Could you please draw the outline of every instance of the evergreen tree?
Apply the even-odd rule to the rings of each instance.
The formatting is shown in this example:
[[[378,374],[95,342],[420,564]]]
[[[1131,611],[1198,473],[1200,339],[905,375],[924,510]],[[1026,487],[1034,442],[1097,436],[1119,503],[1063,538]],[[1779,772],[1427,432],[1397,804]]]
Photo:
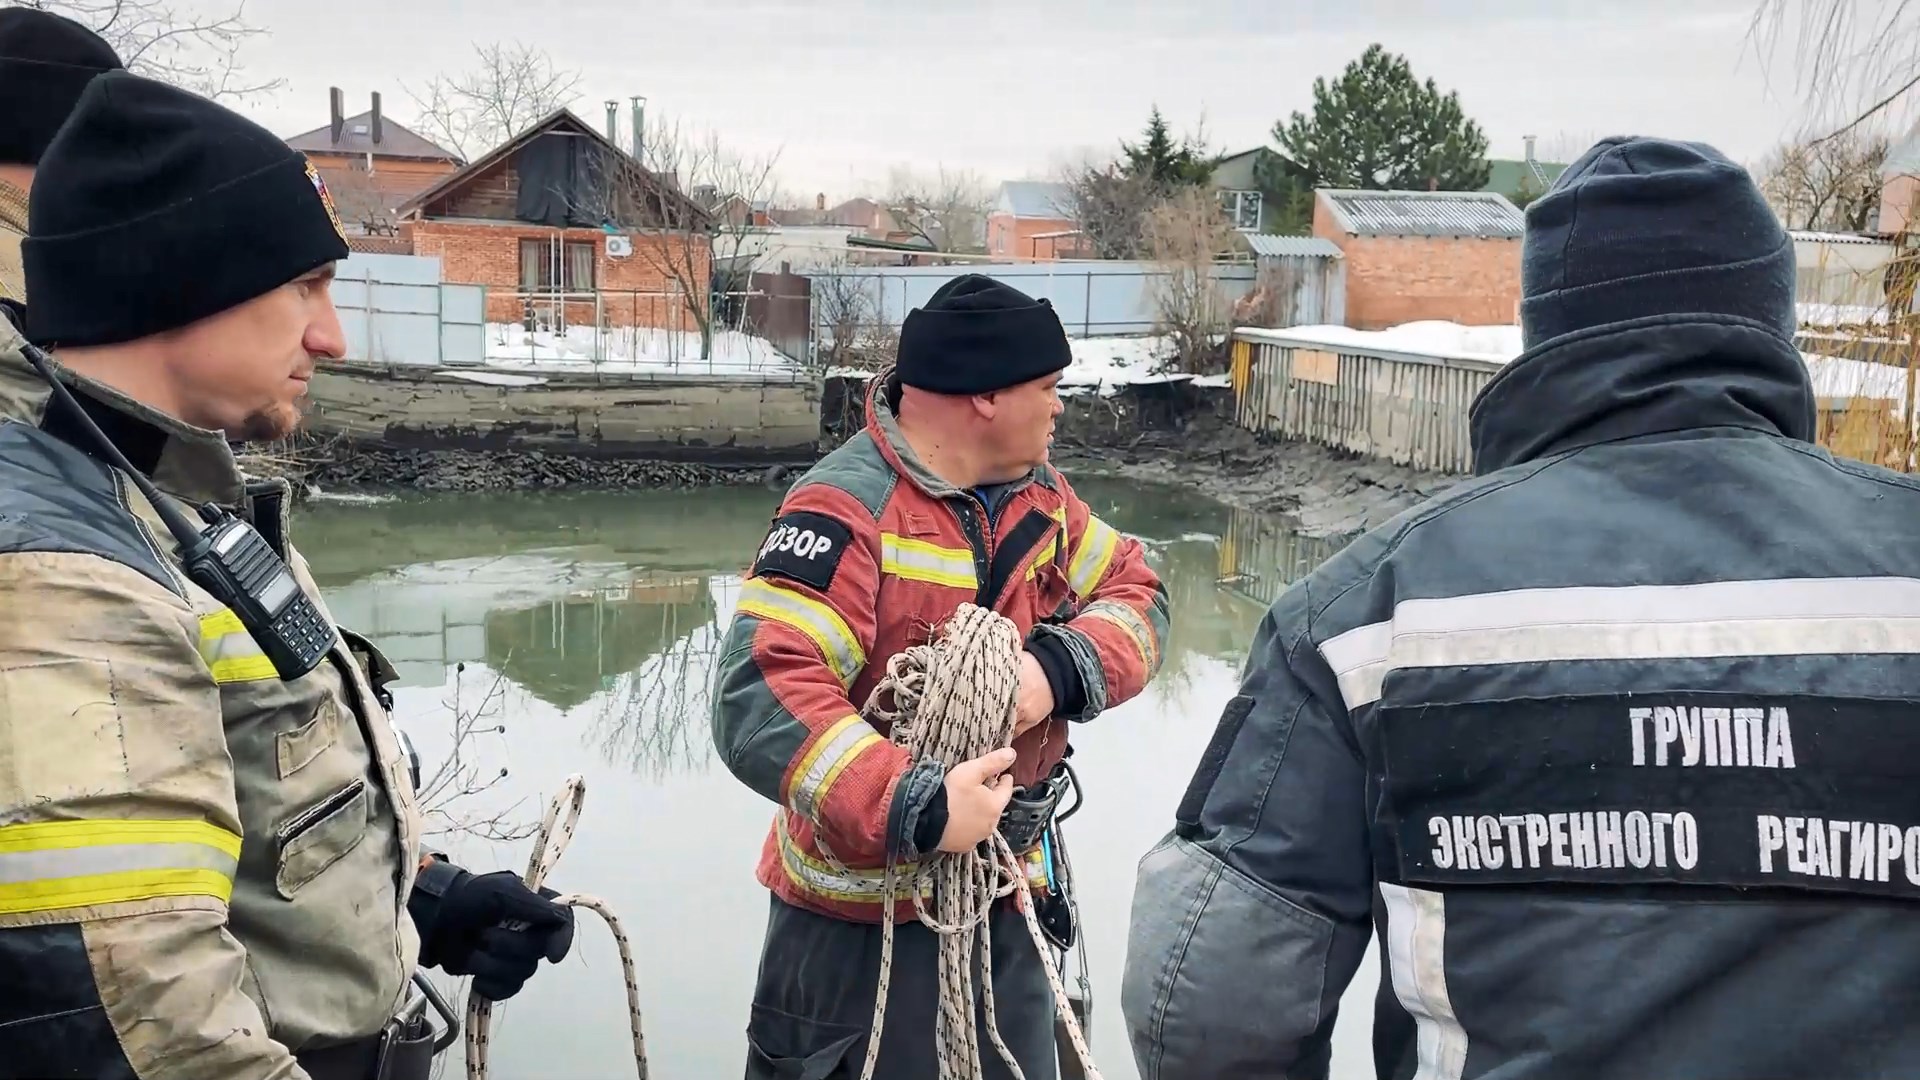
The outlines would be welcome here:
[[[1295,111],[1288,122],[1274,125],[1273,136],[1288,157],[1300,165],[1314,187],[1409,190],[1478,190],[1487,183],[1490,168],[1485,156],[1488,144],[1480,125],[1465,116],[1455,92],[1441,93],[1431,78],[1419,82],[1406,59],[1375,44],[1347,66],[1337,82],[1316,78],[1312,116]]]
[[[1210,178],[1216,161],[1215,156],[1208,154],[1202,142],[1193,138],[1184,138],[1176,142],[1156,104],[1152,109],[1142,140],[1138,145],[1122,142],[1124,161],[1121,167],[1123,174],[1131,178],[1143,179],[1158,190],[1169,191],[1182,185],[1203,184]]]

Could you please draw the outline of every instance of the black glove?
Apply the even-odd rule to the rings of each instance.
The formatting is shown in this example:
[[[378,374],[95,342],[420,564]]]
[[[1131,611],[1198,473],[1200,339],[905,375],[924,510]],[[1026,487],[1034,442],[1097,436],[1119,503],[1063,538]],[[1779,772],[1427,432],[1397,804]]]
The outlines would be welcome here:
[[[500,1002],[515,995],[536,970],[541,956],[556,964],[566,957],[574,935],[572,908],[550,902],[559,893],[543,887],[537,895],[508,870],[478,876],[436,857],[422,871],[407,905],[421,937],[420,962],[454,975],[474,975],[473,993]]]

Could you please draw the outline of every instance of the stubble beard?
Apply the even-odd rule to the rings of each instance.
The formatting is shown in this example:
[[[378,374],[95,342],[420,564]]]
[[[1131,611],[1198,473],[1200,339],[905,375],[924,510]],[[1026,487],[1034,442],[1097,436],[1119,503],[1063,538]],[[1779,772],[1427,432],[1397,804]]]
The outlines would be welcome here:
[[[252,413],[245,418],[237,430],[229,433],[229,438],[238,443],[265,443],[278,441],[291,435],[298,430],[302,417],[302,411],[297,405],[288,403],[275,403]]]

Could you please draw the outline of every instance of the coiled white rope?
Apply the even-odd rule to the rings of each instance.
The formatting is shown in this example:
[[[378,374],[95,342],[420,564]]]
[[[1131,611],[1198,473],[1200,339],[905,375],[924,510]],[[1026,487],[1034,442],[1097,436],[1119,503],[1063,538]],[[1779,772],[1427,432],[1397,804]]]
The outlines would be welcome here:
[[[523,880],[536,893],[572,839],[584,803],[584,778],[578,773],[569,776],[550,804],[535,838],[535,847]],[[568,894],[554,897],[555,904],[592,910],[606,922],[617,944],[624,973],[637,1076],[642,1080],[649,1076],[635,964],[629,938],[611,909],[601,899],[583,894]],[[489,1027],[494,1002],[477,994],[469,994],[466,1024],[466,1057],[469,1080],[486,1080],[488,1073]]]
[[[989,917],[994,901],[1018,891],[1028,933],[1039,953],[1068,1037],[1089,1080],[1101,1080],[1049,947],[1038,924],[1026,874],[1006,840],[996,831],[982,849],[963,853],[931,852],[922,859],[911,885],[917,919],[939,935],[939,1007],[935,1031],[940,1080],[983,1080],[973,984],[968,965],[976,931],[987,1034],[1016,1080],[1025,1076],[999,1034],[993,998]],[[929,758],[952,764],[977,758],[1012,743],[1022,644],[1015,623],[1000,614],[964,603],[927,645],[913,646],[893,656],[862,712],[868,719],[887,722],[890,741],[906,749],[914,762]],[[885,908],[879,981],[862,1080],[872,1080],[879,1054],[892,968],[897,867],[889,860],[884,877]],[[932,886],[934,912],[928,910],[924,892]]]

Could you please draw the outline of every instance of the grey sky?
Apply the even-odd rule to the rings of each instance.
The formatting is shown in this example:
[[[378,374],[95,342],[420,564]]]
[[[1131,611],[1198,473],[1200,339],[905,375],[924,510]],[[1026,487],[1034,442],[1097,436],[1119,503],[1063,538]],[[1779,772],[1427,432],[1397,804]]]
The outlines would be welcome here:
[[[1137,131],[1154,101],[1179,129],[1204,116],[1213,146],[1238,151],[1266,141],[1273,122],[1310,105],[1313,78],[1335,74],[1374,39],[1408,56],[1416,72],[1460,93],[1464,107],[1488,130],[1494,156],[1520,156],[1522,135],[1539,135],[1543,154],[1582,147],[1591,138],[1624,131],[1704,139],[1749,162],[1802,121],[1790,64],[1762,65],[1747,31],[1757,0],[1100,0],[997,0],[929,5],[893,0],[512,0],[249,0],[249,15],[273,35],[251,46],[249,71],[284,76],[287,88],[244,109],[285,136],[326,123],[327,86],[340,85],[355,112],[379,89],[388,113],[406,121],[414,110],[407,91],[437,71],[465,66],[474,40],[526,41],[585,75],[577,113],[599,125],[609,98],[642,94],[649,106],[754,153],[782,150],[777,175],[786,191],[839,198],[883,183],[893,163],[972,168],[990,181],[1048,174],[1088,147],[1104,154]]]

